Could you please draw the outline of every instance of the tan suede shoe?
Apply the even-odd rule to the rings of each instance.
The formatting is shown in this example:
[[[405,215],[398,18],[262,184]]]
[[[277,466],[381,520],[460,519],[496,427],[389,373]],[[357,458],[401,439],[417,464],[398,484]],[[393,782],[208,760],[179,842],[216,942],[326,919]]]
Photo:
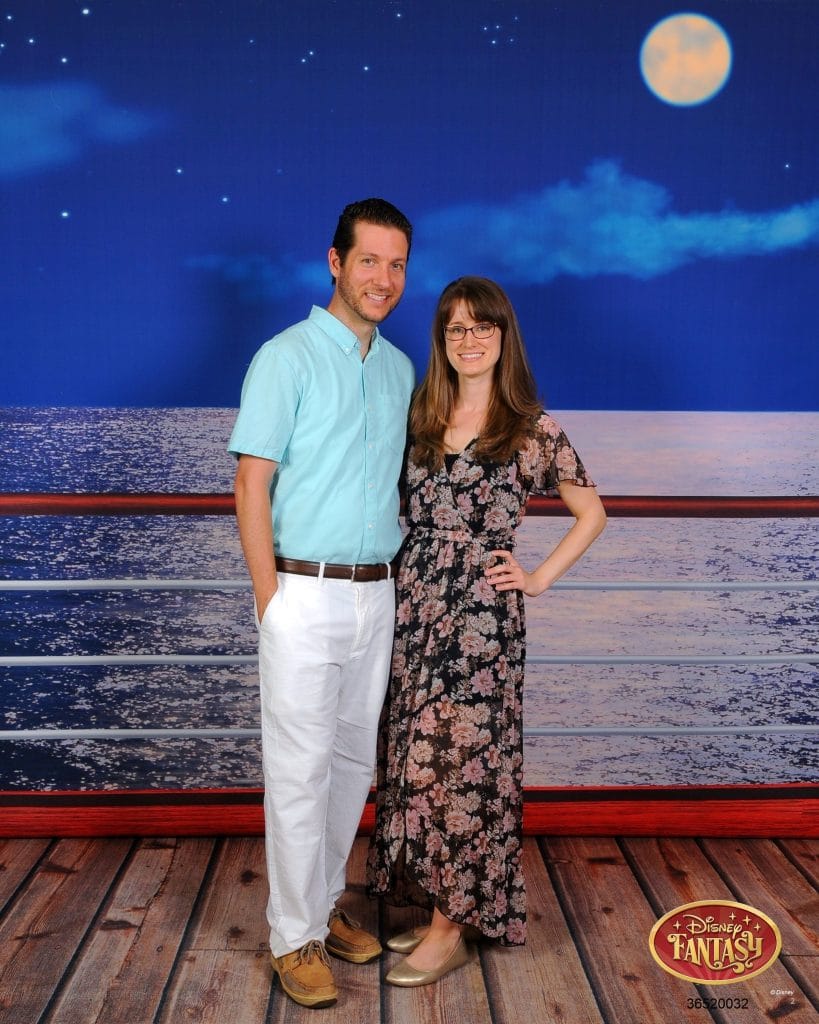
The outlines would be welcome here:
[[[271,955],[271,961],[286,994],[297,1003],[305,1007],[316,1008],[331,1006],[337,1001],[338,992],[334,982],[329,960],[323,944],[317,940],[311,940],[299,949],[278,958]]]
[[[353,963],[362,964],[372,961],[382,954],[382,948],[377,938],[363,929],[358,922],[349,917],[345,911],[334,908],[331,912],[328,922],[329,932],[325,940],[326,948],[332,955]]]

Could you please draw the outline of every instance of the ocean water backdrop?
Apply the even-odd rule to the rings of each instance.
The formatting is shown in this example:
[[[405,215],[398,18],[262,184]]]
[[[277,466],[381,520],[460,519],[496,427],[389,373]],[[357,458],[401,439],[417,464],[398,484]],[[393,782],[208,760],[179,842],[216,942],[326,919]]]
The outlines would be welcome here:
[[[776,732],[776,728],[819,724],[819,594],[793,585],[818,578],[819,524],[815,519],[612,519],[603,537],[565,581],[726,583],[725,590],[575,590],[561,586],[527,604],[529,656],[810,655],[811,660],[788,664],[531,664],[526,675],[525,726],[546,728],[690,726],[771,727],[765,734],[662,736],[597,734],[526,738],[526,785],[687,784],[815,781],[819,776],[819,742],[815,733]],[[604,495],[802,495],[819,493],[819,414],[587,412],[556,412]],[[231,409],[0,409],[0,492],[229,492],[235,467],[224,449],[236,411]],[[255,629],[249,585],[236,590],[0,590],[0,655],[255,654]],[[6,730],[117,728],[254,729],[257,724],[257,680],[251,665],[0,667],[0,706]],[[170,579],[246,579],[232,517],[133,516],[118,517],[0,516],[0,577],[5,580]],[[0,789],[47,789],[260,786],[260,748],[255,738],[3,740],[0,750]],[[569,519],[529,517],[520,532],[519,557],[534,566],[567,528]],[[727,584],[781,582],[781,589],[733,590]]]

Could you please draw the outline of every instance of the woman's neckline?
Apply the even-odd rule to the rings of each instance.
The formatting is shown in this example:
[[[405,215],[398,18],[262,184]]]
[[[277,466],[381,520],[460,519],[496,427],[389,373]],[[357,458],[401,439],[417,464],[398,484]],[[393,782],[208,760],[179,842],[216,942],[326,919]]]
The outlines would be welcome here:
[[[469,447],[470,447],[477,441],[477,437],[472,437],[463,448],[457,451],[447,450],[444,451],[444,455],[447,457],[456,457],[464,454]]]

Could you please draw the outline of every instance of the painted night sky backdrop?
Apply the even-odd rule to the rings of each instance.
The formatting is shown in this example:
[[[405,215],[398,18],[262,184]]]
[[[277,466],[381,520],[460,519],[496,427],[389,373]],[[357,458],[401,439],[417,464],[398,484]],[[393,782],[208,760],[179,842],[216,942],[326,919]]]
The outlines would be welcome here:
[[[819,393],[819,5],[813,0],[735,0],[684,5],[636,0],[472,0],[377,2],[314,0],[0,0],[0,405],[234,406],[249,358],[266,338],[330,298],[325,255],[341,206],[353,199],[382,194],[407,212],[417,228],[406,296],[384,331],[424,369],[432,307],[442,285],[461,273],[486,273],[504,284],[516,305],[547,404],[560,409],[815,410]],[[733,62],[726,85],[709,101],[681,108],[662,101],[648,89],[640,73],[640,47],[654,24],[683,9],[715,18],[730,40]]]

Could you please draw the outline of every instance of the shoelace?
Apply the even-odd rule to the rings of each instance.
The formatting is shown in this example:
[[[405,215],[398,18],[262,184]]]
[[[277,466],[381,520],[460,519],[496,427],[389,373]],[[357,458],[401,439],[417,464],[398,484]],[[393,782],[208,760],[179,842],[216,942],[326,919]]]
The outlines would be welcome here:
[[[361,927],[359,922],[350,917],[346,912],[337,908],[335,908],[331,911],[329,920],[331,922],[336,919],[340,919],[345,926],[355,929],[357,929]]]
[[[330,963],[328,955],[325,950],[324,945],[318,940],[311,940],[298,950],[297,964],[305,963],[310,964],[315,956],[324,964],[329,967]]]

